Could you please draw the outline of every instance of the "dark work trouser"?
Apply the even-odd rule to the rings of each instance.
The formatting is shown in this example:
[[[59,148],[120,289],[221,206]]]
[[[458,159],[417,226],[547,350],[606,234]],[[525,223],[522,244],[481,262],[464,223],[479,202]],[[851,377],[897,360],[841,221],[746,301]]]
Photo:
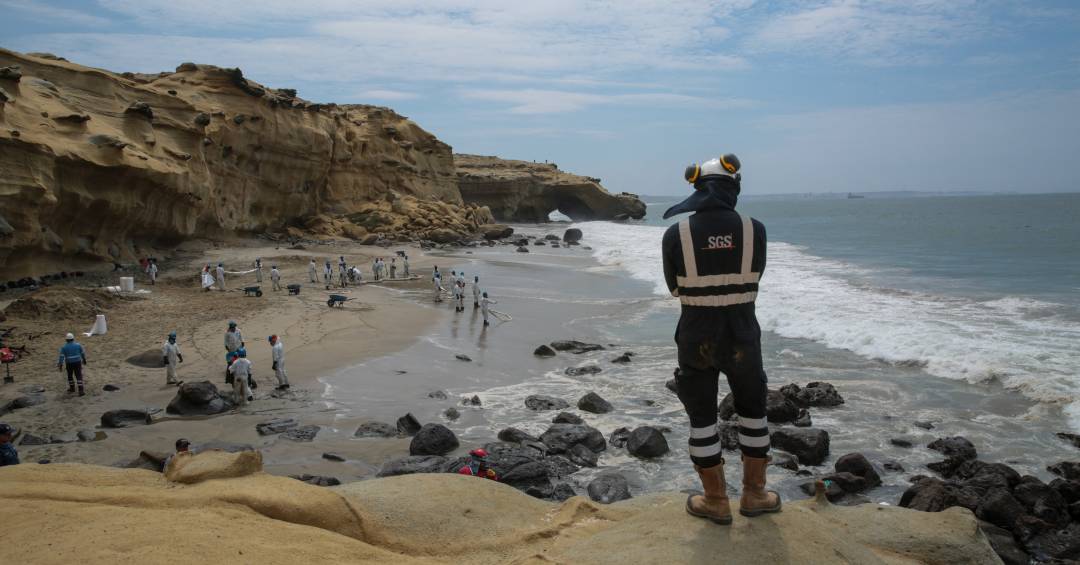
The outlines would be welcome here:
[[[77,385],[79,389],[84,389],[84,383],[82,369],[82,362],[66,362],[65,366],[66,370],[67,378],[69,385],[73,387]]]
[[[767,379],[762,366],[760,344],[757,340],[737,343],[723,339],[681,337],[678,341],[679,370],[676,375],[678,395],[688,414],[691,427],[689,443],[691,460],[700,467],[711,467],[723,462],[720,438],[717,431],[718,378],[721,372],[725,374],[733,396],[738,422],[738,437],[741,452],[748,457],[763,458],[767,456],[770,446],[766,416]]]

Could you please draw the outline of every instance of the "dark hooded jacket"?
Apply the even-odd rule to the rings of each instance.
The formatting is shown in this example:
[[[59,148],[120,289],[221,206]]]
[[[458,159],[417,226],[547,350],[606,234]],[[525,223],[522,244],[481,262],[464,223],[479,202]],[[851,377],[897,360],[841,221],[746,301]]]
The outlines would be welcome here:
[[[743,227],[741,217],[735,210],[740,187],[739,181],[729,177],[713,176],[697,181],[694,194],[665,212],[664,218],[683,213],[694,212],[689,218],[698,275],[718,275],[739,273],[742,261],[743,241]],[[742,343],[760,340],[760,330],[756,319],[754,302],[724,306],[698,306],[683,304],[675,341],[681,336],[697,340],[734,340]],[[662,246],[664,274],[669,290],[678,296],[678,276],[686,276],[679,223],[670,226],[664,234]],[[750,269],[755,273],[763,273],[766,261],[766,229],[760,221],[752,220],[754,246]],[[757,283],[740,287],[692,289],[698,294],[720,294],[726,292],[757,292]]]

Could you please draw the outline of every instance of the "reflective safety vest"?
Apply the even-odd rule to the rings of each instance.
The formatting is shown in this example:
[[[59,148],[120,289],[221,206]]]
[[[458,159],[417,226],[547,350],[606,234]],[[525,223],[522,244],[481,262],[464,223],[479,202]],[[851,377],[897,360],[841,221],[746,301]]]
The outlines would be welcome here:
[[[676,276],[677,288],[673,293],[684,306],[721,307],[741,304],[753,303],[757,297],[758,285],[761,273],[751,271],[754,254],[754,228],[752,218],[739,214],[741,222],[741,241],[733,237],[709,242],[708,246],[702,247],[700,242],[694,243],[689,217],[679,221],[679,237],[686,276]],[[740,261],[710,261],[711,269],[719,272],[699,273],[696,249],[712,252],[730,252],[733,258],[736,251],[740,252]],[[717,266],[727,263],[727,268]]]

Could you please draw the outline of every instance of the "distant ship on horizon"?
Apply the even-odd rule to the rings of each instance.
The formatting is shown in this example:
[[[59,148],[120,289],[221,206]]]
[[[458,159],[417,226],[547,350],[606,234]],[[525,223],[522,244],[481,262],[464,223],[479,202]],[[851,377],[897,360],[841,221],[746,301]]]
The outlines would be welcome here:
[[[863,195],[859,195],[849,192],[847,196],[848,199],[861,199],[866,197]]]

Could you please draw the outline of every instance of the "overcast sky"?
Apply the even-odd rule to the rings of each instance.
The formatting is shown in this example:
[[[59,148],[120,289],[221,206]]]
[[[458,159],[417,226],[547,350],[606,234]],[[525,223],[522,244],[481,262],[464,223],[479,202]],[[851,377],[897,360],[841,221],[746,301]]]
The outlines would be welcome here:
[[[80,2],[49,0],[0,0],[0,46],[20,51],[50,51],[78,63],[120,71],[158,72],[187,61],[241,67],[248,77],[273,87],[291,87],[311,101],[387,105],[410,117],[461,152],[555,162],[568,171],[600,177],[609,189],[647,194],[682,194],[684,165],[734,151],[744,163],[744,190],[757,193],[897,190],[1078,191],[1080,181],[1080,1],[937,0],[716,1],[656,0],[508,2],[504,0],[103,0]]]

